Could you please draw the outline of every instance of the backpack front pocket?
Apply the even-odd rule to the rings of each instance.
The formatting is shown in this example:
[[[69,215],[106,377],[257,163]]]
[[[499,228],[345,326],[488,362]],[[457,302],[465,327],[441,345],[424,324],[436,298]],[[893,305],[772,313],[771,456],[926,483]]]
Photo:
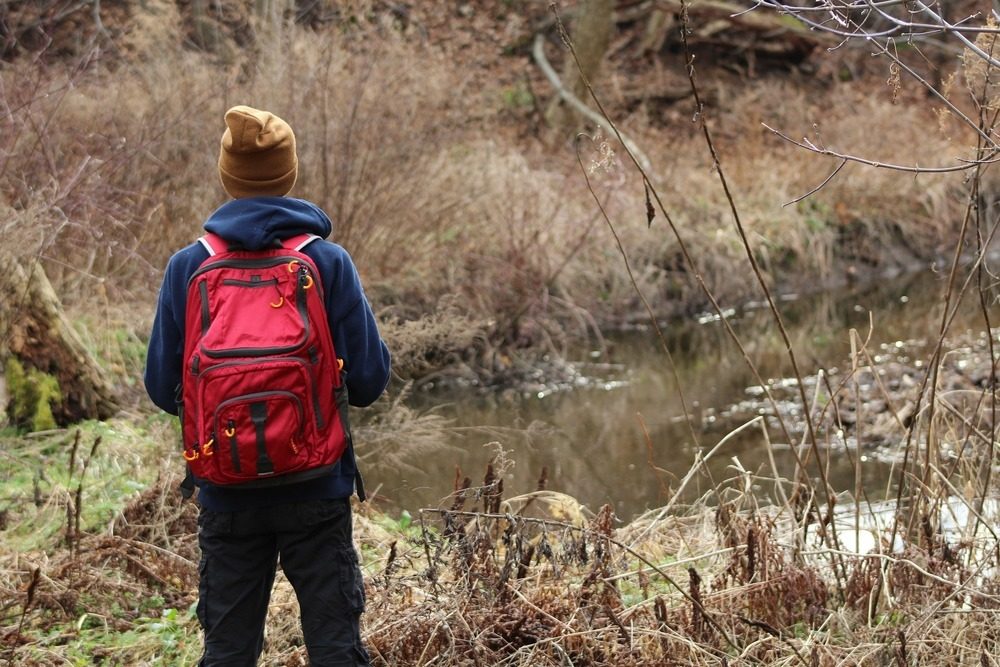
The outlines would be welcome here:
[[[309,452],[307,446],[315,432],[312,399],[313,391],[311,374],[300,358],[233,362],[216,366],[204,372],[201,378],[200,422],[203,429],[202,442],[211,442],[207,456],[202,446],[200,466],[211,467],[212,473],[206,476],[218,483],[238,484],[256,481],[297,471],[309,464]]]
[[[216,465],[220,472],[237,479],[247,481],[298,470],[307,462],[307,454],[303,451],[305,416],[301,399],[290,391],[267,391],[234,397],[221,403],[214,412],[213,425],[216,438]]]

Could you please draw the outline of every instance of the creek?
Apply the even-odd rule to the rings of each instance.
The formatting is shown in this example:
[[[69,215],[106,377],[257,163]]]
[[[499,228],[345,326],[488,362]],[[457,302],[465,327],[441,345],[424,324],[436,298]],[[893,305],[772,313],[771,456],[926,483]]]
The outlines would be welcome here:
[[[510,465],[504,471],[504,498],[535,490],[545,469],[545,488],[571,495],[593,511],[610,502],[622,521],[664,504],[696,460],[733,431],[756,416],[773,412],[743,357],[717,317],[707,314],[667,323],[663,329],[676,369],[677,382],[655,332],[649,327],[608,335],[602,348],[582,351],[574,379],[559,385],[533,384],[519,390],[479,391],[475,387],[423,390],[410,397],[411,407],[440,414],[453,422],[450,440],[433,453],[402,455],[402,465],[370,467],[366,480],[388,504],[410,511],[446,504],[458,466],[474,486],[482,483],[486,467],[501,446]],[[824,369],[835,373],[850,363],[850,328],[871,337],[868,347],[876,357],[920,365],[929,355],[940,325],[946,273],[929,271],[867,285],[840,289],[804,297],[783,293],[778,304],[804,378]],[[795,387],[791,367],[779,329],[766,305],[752,303],[725,313],[761,375],[773,389]],[[729,437],[687,485],[684,500],[691,501],[717,483],[739,477],[739,467],[773,478],[761,422]],[[861,478],[870,501],[885,497],[896,452],[862,448]],[[983,316],[976,292],[970,288],[948,333],[984,330]],[[843,448],[829,452],[829,480],[837,491],[854,489],[856,472]],[[795,466],[790,446],[772,422],[767,426],[779,474],[790,478]],[[786,419],[794,423],[792,439],[797,443],[803,420],[796,391],[786,391]],[[994,296],[990,320],[995,327],[1000,317]],[[769,484],[759,492],[766,496],[773,491]],[[686,404],[691,423],[684,418]]]

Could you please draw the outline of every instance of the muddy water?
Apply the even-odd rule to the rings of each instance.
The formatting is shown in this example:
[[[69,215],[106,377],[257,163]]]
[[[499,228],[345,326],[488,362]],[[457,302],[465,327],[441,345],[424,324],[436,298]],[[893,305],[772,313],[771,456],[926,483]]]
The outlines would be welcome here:
[[[649,508],[661,507],[701,453],[705,454],[736,428],[771,408],[755,400],[760,393],[750,369],[718,320],[708,314],[667,324],[666,331],[679,385],[651,329],[612,335],[603,350],[583,350],[573,389],[537,386],[518,391],[480,393],[473,388],[427,391],[413,398],[413,406],[449,417],[458,428],[447,447],[434,454],[406,457],[401,468],[369,470],[369,485],[377,486],[386,503],[413,511],[421,507],[437,507],[450,490],[457,466],[476,483],[481,482],[486,465],[501,445],[511,465],[505,472],[505,497],[534,490],[543,469],[547,471],[547,488],[568,493],[592,509],[610,502],[625,521]],[[944,274],[928,272],[869,286],[804,297],[784,294],[779,304],[803,375],[844,366],[850,357],[849,328],[857,328],[865,336],[872,325],[871,348],[899,359],[925,359],[940,325]],[[739,478],[739,467],[771,477],[768,452],[759,423],[729,438],[689,483],[684,499],[691,500],[717,483]],[[793,374],[779,333],[767,308],[752,304],[727,316],[764,379],[779,388]],[[884,452],[863,451],[862,480],[871,500],[884,496],[893,458]],[[843,449],[829,451],[831,481],[838,490],[854,489],[855,471]],[[950,331],[983,330],[983,319],[975,293],[965,299]],[[787,440],[772,422],[768,429],[779,474],[790,477],[795,464]],[[1000,309],[993,305],[990,315],[996,327]],[[756,491],[765,496],[774,491],[767,483]],[[685,420],[685,403],[692,421]]]

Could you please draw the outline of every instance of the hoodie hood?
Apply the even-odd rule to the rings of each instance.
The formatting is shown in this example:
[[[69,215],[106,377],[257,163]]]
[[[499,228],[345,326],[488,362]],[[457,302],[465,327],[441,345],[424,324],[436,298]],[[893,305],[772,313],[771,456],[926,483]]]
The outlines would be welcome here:
[[[228,202],[216,210],[205,223],[204,229],[217,235],[229,242],[238,244],[247,250],[259,250],[271,247],[276,241],[303,233],[314,234],[326,239],[332,232],[332,222],[323,210],[308,201],[289,197],[255,197],[235,199]]]

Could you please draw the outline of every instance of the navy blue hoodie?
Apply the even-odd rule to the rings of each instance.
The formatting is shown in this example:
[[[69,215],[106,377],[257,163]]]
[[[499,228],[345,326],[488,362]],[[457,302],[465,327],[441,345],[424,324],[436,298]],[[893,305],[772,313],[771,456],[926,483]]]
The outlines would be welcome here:
[[[334,242],[316,240],[303,250],[316,264],[322,279],[330,328],[338,357],[343,358],[350,404],[359,407],[370,405],[382,394],[389,380],[390,358],[388,350],[381,338],[354,264],[346,251]],[[178,414],[176,396],[182,377],[184,338],[184,318],[189,277],[209,255],[203,245],[196,242],[174,253],[166,267],[148,349],[144,380],[148,394],[156,405],[170,414]],[[204,228],[248,250],[268,248],[276,241],[303,233],[315,234],[325,239],[332,231],[332,222],[321,209],[308,201],[287,197],[236,198],[217,209],[205,223]],[[233,489],[203,484],[198,500],[205,509],[216,511],[233,511],[306,500],[350,497],[354,490],[356,464],[353,450],[349,448],[329,476],[290,485],[248,490]]]

